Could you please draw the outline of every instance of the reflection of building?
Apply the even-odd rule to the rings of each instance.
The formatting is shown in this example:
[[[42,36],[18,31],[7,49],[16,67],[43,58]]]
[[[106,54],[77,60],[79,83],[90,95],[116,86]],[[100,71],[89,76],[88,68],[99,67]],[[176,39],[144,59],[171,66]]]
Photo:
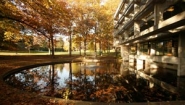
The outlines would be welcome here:
[[[177,76],[181,76],[185,75],[185,23],[185,0],[122,0],[115,14],[115,27],[114,38],[115,46],[121,47],[122,57],[124,60],[128,60],[137,69],[145,69],[161,67],[177,70]]]

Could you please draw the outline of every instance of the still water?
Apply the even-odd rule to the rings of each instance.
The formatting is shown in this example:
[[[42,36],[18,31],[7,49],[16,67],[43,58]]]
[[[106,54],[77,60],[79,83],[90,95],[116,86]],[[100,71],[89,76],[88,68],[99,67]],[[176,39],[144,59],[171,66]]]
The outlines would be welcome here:
[[[142,72],[137,72],[133,70],[128,70],[128,65],[122,62],[75,62],[77,63],[72,63],[52,64],[28,69],[20,71],[20,72],[9,75],[5,80],[5,82],[14,87],[25,91],[34,92],[46,96],[56,97],[59,98],[77,100],[99,102],[114,102],[118,103],[123,102],[145,102],[167,101],[184,100],[183,91],[180,92],[176,84],[175,86],[173,81],[172,84],[156,79],[149,75]]]

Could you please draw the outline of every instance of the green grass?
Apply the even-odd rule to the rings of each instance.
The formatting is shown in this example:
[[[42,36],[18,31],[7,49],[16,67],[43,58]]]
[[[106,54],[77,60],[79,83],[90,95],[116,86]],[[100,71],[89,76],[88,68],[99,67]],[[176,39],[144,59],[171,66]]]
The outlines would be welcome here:
[[[50,55],[48,51],[31,51],[30,53],[27,51],[0,51],[0,55]],[[112,51],[108,53],[102,53],[102,56],[115,56],[115,52]],[[69,52],[55,52],[55,55],[69,55]],[[86,51],[86,55],[94,56],[95,55],[95,52],[93,51]],[[72,51],[72,55],[80,55],[80,52],[78,51]],[[84,51],[81,51],[81,55],[84,55]],[[96,54],[98,55],[96,56],[100,56],[100,54],[98,51]]]
[[[48,51],[41,51],[43,52],[39,51],[31,51],[30,53],[27,51],[16,51],[18,52],[14,51],[0,51],[0,55],[50,55]],[[55,52],[55,55],[65,55],[69,54],[69,52]],[[77,54],[76,52],[75,54]],[[72,52],[72,54],[73,54],[73,53]]]

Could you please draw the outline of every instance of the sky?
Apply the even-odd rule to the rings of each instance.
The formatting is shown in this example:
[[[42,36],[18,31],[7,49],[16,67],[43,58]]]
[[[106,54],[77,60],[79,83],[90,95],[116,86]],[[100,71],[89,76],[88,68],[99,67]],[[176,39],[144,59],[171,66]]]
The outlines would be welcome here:
[[[105,5],[103,4],[108,0],[101,0],[101,5]]]

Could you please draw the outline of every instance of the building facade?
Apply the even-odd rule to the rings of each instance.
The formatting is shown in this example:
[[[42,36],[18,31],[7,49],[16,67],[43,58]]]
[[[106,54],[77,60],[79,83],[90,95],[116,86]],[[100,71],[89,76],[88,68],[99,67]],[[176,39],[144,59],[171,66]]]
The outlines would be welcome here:
[[[175,70],[177,71],[177,76],[185,76],[185,0],[121,0],[121,1],[114,16],[114,47],[121,47],[121,56],[124,61],[129,61],[130,68],[133,68],[137,70],[143,69],[146,70],[158,68],[160,67]]]

